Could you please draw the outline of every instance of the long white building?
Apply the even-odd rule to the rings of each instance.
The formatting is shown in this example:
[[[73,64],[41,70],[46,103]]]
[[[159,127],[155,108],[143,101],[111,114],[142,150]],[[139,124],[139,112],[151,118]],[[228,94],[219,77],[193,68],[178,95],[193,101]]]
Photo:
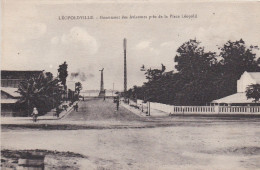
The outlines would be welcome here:
[[[219,104],[236,105],[250,105],[255,104],[253,101],[253,99],[247,99],[246,94],[246,90],[249,85],[254,84],[260,84],[260,72],[249,72],[245,71],[241,76],[239,80],[237,80],[237,93],[227,96],[223,98],[212,101],[211,103],[215,104]]]

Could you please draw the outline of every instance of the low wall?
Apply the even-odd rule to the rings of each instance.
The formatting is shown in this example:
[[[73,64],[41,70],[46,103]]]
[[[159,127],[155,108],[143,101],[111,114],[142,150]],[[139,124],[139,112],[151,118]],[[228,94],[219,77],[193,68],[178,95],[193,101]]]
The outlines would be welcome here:
[[[173,113],[173,105],[168,105],[160,103],[153,102],[149,102],[150,103],[150,111],[152,115],[152,112],[156,112],[156,110],[168,113]],[[148,103],[148,102],[144,102],[143,100],[137,100],[137,102],[131,101],[131,99],[129,103],[130,105],[134,105],[136,106],[141,110],[143,110],[143,112],[147,112],[149,104]]]
[[[154,102],[150,102],[150,110],[151,116],[156,110],[161,111],[170,114],[209,114],[207,115],[214,114],[259,114],[260,116],[260,106],[176,106],[159,103]],[[147,102],[145,103],[141,100],[137,100],[137,102],[130,100],[129,104],[137,107],[144,112],[147,112],[148,106]]]

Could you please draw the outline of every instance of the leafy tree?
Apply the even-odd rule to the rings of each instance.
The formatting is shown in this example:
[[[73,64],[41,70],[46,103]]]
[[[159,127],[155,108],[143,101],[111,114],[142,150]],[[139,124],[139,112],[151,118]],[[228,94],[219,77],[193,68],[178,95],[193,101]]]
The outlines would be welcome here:
[[[160,79],[162,75],[166,69],[166,68],[162,63],[161,65],[161,69],[151,69],[151,68],[146,70],[145,75],[146,75],[146,79],[149,81],[152,81]],[[143,69],[145,69],[144,67],[143,65]]]
[[[68,67],[67,62],[66,64],[66,60],[63,64],[59,65],[58,72],[58,77],[60,82],[61,82],[65,89],[66,89],[66,81],[68,74],[68,70],[67,72]]]
[[[28,114],[30,114],[34,106],[38,109],[40,115],[45,113],[58,104],[59,104],[61,97],[61,87],[59,86],[59,82],[57,79],[53,79],[51,73],[43,73],[37,76],[33,76],[28,79],[21,82],[20,82],[17,93],[20,93],[21,97],[18,102],[20,104],[28,111]]]
[[[179,76],[176,77],[176,83],[175,83],[177,91],[175,100],[175,104],[186,105],[202,105],[212,100],[213,96],[208,95],[213,94],[214,88],[211,83],[212,78],[214,74],[214,68],[217,63],[216,54],[213,52],[205,52],[204,47],[201,47],[199,42],[196,40],[190,40],[180,46],[177,50],[177,54],[175,58],[175,62],[177,63],[175,67],[178,71]]]
[[[229,41],[222,46],[224,47],[219,48],[221,51],[219,55],[220,61],[216,70],[219,74],[216,81],[218,82],[218,91],[222,94],[220,97],[226,96],[232,94],[236,92],[236,84],[238,79],[239,79],[243,72],[248,71],[250,72],[255,71],[260,71],[260,67],[258,66],[259,62],[259,61],[256,60],[256,54],[253,52],[259,48],[256,46],[250,45],[248,48],[245,43],[241,38],[239,41]]]
[[[162,63],[161,65],[161,69],[151,69],[151,68],[146,70],[145,74],[148,81],[149,82],[144,83],[143,90],[142,89],[143,95],[143,99],[150,101],[156,101],[156,97],[157,99],[159,94],[160,95],[161,88],[160,88],[162,80],[163,74],[165,72],[166,68]]]
[[[75,85],[75,91],[79,96],[81,89],[82,91],[82,86],[81,82],[76,82]]]
[[[246,90],[246,94],[248,100],[250,98],[254,99],[254,102],[258,102],[260,98],[260,84],[252,84],[248,86]]]
[[[244,71],[260,71],[260,59],[256,60],[256,55],[253,51],[259,48],[252,45],[248,47],[242,39],[238,41],[229,41],[221,47],[219,55],[218,56],[215,52],[205,51],[204,47],[200,46],[200,42],[196,40],[190,40],[182,44],[177,50],[177,54],[175,58],[177,73],[169,72],[165,72],[165,68],[162,64],[162,69],[145,69],[144,64],[141,68],[142,71],[146,71],[145,73],[147,81],[140,87],[136,87],[129,91],[133,96],[137,96],[138,99],[146,99],[150,101],[179,105],[204,105],[215,99],[218,99],[236,92],[236,82]]]
[[[142,86],[137,87],[139,86],[133,86],[133,88],[130,88],[127,92],[127,97],[131,98],[133,100],[142,99],[143,101],[144,97],[144,93],[143,90],[144,92],[144,87]]]
[[[205,52],[203,47],[200,46],[200,41],[199,43],[196,39],[194,40],[190,40],[181,45],[177,50],[177,54],[175,57],[175,61],[177,64],[176,63],[175,67],[179,72],[179,73],[188,78],[194,78],[200,76],[201,73],[204,73],[211,69],[208,69],[217,62],[216,58],[215,53],[211,52]]]
[[[223,66],[223,71],[227,73],[233,73],[234,77],[237,78],[245,71],[260,71],[258,65],[258,63],[256,59],[256,54],[252,51],[259,48],[257,47],[259,46],[254,46],[252,45],[248,47],[246,46],[244,41],[241,39],[238,41],[228,41],[224,46],[220,48],[221,52],[220,53],[220,57],[222,58],[220,62]]]

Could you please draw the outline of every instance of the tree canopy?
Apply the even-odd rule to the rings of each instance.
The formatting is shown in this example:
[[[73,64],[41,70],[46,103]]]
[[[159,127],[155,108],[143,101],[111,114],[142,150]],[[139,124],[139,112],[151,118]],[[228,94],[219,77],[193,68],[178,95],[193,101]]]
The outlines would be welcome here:
[[[79,96],[81,89],[82,91],[82,86],[81,82],[76,82],[75,85],[75,91]]]
[[[259,60],[254,52],[258,47],[253,45],[247,46],[243,40],[235,41],[229,41],[219,48],[220,52],[218,53],[204,50],[206,49],[195,38],[182,44],[178,49],[174,60],[176,64],[175,67],[177,72],[170,71],[166,72],[166,68],[162,64],[162,69],[146,69],[145,75],[148,82],[144,82],[143,86],[138,87],[136,86],[128,91],[130,98],[146,99],[150,101],[178,105],[204,105],[209,103],[213,100],[218,99],[236,92],[236,83],[244,71],[260,71]],[[145,70],[145,66],[143,65],[141,70]]]

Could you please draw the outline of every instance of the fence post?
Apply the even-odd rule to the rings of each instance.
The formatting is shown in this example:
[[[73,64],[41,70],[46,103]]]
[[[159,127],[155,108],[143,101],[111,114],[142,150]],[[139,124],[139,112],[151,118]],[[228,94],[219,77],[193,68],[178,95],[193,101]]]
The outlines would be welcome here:
[[[150,104],[150,100],[149,103],[149,117],[151,115]]]
[[[215,105],[214,108],[215,113],[218,114],[219,114],[220,109],[219,105]]]

